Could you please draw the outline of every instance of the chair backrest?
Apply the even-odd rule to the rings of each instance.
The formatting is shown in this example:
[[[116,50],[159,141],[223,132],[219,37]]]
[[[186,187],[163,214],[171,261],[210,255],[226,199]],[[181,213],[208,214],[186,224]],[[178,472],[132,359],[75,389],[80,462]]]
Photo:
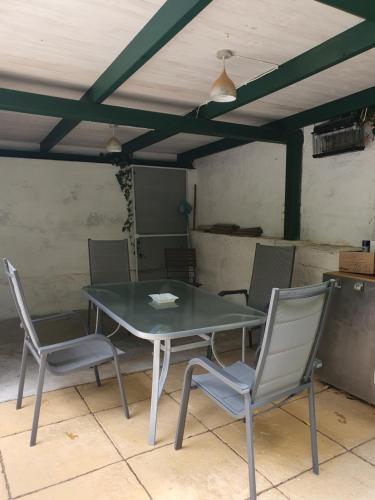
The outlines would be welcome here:
[[[127,239],[121,240],[98,240],[88,239],[90,275],[91,284],[115,283],[130,281],[130,271],[129,260],[128,243]]]
[[[278,288],[282,289],[291,287],[294,264],[295,250],[295,246],[274,246],[257,244],[256,248],[248,299],[248,305],[264,312],[267,312],[271,297],[272,288]]]
[[[196,282],[196,252],[195,248],[165,248],[165,261],[167,277],[169,279],[175,279],[190,283]]]
[[[31,318],[29,313],[24,294],[17,270],[10,262],[8,259],[4,258],[3,260],[6,275],[10,286],[11,294],[15,304],[21,323],[22,328],[24,329],[27,336],[33,344],[37,351],[40,346],[40,343]]]
[[[314,361],[325,320],[334,282],[334,279],[326,282],[304,287],[280,290],[273,288],[260,355],[257,365],[252,393],[252,401],[272,399],[297,387],[310,379]]]

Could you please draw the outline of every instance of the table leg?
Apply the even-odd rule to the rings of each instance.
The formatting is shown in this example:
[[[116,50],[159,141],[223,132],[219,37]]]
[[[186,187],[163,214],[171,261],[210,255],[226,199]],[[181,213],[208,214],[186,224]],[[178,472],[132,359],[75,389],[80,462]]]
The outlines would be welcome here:
[[[245,357],[246,339],[246,327],[243,327],[242,330],[242,362],[245,363]]]
[[[157,418],[157,411],[159,392],[159,384],[160,362],[160,340],[154,340],[153,361],[152,384],[151,406],[150,411],[149,433],[148,438],[148,445],[155,445],[156,430]]]
[[[170,362],[171,346],[171,341],[169,340],[165,340],[164,343],[164,347],[163,364],[160,377],[159,383],[158,398],[160,398],[166,379],[169,367]]]

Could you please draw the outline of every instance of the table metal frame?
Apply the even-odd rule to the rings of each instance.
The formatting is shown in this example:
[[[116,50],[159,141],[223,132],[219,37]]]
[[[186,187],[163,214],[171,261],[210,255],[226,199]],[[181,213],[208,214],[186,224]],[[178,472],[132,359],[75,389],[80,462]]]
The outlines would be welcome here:
[[[209,326],[202,328],[177,332],[157,333],[153,333],[143,332],[138,330],[123,318],[121,318],[90,294],[87,290],[83,289],[83,292],[87,299],[97,307],[96,324],[95,331],[97,332],[100,322],[100,314],[103,312],[128,331],[136,336],[147,340],[153,343],[152,389],[148,440],[148,444],[155,445],[156,436],[157,414],[158,404],[167,376],[170,363],[170,357],[171,353],[187,350],[211,345],[211,340],[215,333],[242,328],[242,361],[244,361],[246,332],[248,328],[253,328],[264,324],[266,320],[266,315],[251,320],[243,321],[217,326]],[[204,340],[175,346],[171,346],[171,341],[180,338],[191,337],[193,336],[200,336]],[[164,351],[162,367],[160,352]],[[223,364],[217,359],[215,349],[212,350],[219,364]]]

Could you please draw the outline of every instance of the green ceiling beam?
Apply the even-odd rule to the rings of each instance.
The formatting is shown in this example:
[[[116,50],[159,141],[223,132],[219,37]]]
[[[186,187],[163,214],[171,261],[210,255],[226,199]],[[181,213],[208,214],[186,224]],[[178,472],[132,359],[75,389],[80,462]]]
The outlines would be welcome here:
[[[272,126],[274,129],[279,127],[286,132],[331,119],[339,115],[355,111],[375,105],[375,86],[370,88],[330,102],[321,105],[285,118],[272,122],[262,127]],[[191,162],[195,159],[220,152],[249,143],[254,141],[240,141],[224,139],[192,149],[178,155],[178,161],[182,163]]]
[[[210,102],[199,109],[199,117],[211,119],[257,100],[280,90],[342,62],[375,47],[375,28],[373,23],[365,21],[359,24],[280,65],[278,69],[237,89],[237,100],[231,103],[220,103]],[[150,131],[124,144],[122,149],[130,153],[148,147],[173,135],[163,131]],[[185,116],[197,116],[198,110],[196,108]]]
[[[375,21],[375,4],[374,0],[318,0],[319,2],[354,15],[371,21]]]
[[[243,140],[251,139],[269,142],[286,142],[282,132],[278,130],[267,129],[234,123],[214,121],[206,119],[185,117],[176,115],[94,103],[75,100],[0,88],[0,110],[47,116],[57,117],[75,120],[122,125],[145,128],[159,128],[169,131],[176,131],[183,133],[233,138]]]
[[[213,0],[185,0],[181,1],[167,0],[158,11],[113,62],[86,92],[81,99],[85,101],[101,103],[114,92],[170,40],[180,31]],[[48,151],[64,138],[73,128],[79,124],[79,120],[65,119],[58,123],[41,143],[41,151]]]
[[[287,142],[286,153],[285,189],[284,204],[284,239],[289,240],[300,240],[301,199],[302,174],[303,152],[303,148],[304,136],[302,130],[295,130],[290,136]]]
[[[0,157],[14,158],[35,159],[63,161],[69,161],[89,163],[110,164],[114,164],[114,158],[107,155],[87,155],[70,153],[38,152],[26,151],[18,150],[0,149]],[[179,167],[178,162],[148,159],[150,160],[134,158],[127,160],[129,164],[137,166],[173,167],[174,168]],[[188,163],[185,168],[193,168]]]

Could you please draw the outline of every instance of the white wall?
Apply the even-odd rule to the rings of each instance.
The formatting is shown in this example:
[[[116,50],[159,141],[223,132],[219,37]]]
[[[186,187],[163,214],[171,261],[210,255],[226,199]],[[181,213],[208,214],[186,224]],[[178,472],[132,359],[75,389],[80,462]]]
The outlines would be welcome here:
[[[304,156],[303,161],[301,230],[301,238],[317,242],[360,246],[363,239],[375,240],[375,142],[370,142],[364,151],[355,152],[313,160],[312,155],[311,127],[305,130]]]
[[[98,239],[123,238],[122,225],[126,217],[126,204],[114,175],[117,169],[109,165],[39,160],[0,158],[0,256],[9,258],[19,270],[32,314],[42,314],[84,306],[85,302],[81,297],[80,290],[82,286],[88,283],[88,262],[87,241],[89,237]],[[15,316],[15,313],[4,274],[0,270],[0,319]]]
[[[244,227],[261,225],[265,236],[274,237],[283,237],[285,157],[285,147],[278,145],[254,143],[203,158],[195,162],[196,171],[189,175],[190,183],[197,182],[197,224],[210,224],[219,222],[236,223]],[[364,151],[351,153],[319,159],[312,159],[311,127],[305,130],[302,188],[301,238],[318,243],[360,246],[362,239],[375,239],[375,143],[371,142]]]
[[[197,224],[202,225],[217,223],[235,223],[245,227],[262,226],[265,235],[277,237],[281,237],[283,230],[283,212],[285,177],[285,146],[281,145],[260,143],[255,143],[204,158],[196,162],[197,169],[196,173],[190,174],[190,185],[193,181],[197,183]]]

